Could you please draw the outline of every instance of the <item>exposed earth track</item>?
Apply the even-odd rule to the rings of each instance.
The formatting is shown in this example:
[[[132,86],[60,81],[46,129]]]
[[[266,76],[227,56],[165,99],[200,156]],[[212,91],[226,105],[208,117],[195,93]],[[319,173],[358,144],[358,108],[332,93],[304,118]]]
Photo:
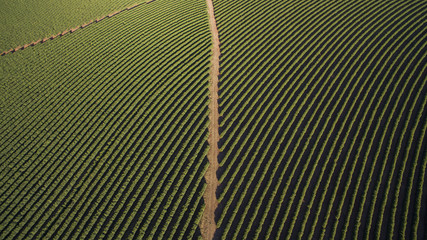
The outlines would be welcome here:
[[[97,20],[91,20],[88,22],[78,26],[74,28],[71,28],[57,34],[53,34],[52,36],[37,40],[30,43],[22,46],[18,46],[9,50],[2,52],[0,52],[0,56],[3,56],[7,54],[16,52],[20,50],[23,50],[28,47],[47,42],[48,40],[52,40],[56,38],[57,37],[61,37],[65,35],[65,34],[72,33],[78,30],[78,29],[82,29],[94,23],[97,23],[107,18],[110,18],[116,15],[125,11],[127,11],[144,4],[148,4],[153,2],[156,0],[150,0],[145,2],[139,3],[137,3],[124,9],[117,11],[114,12],[96,19]]]
[[[212,42],[213,42],[211,63],[210,72],[210,83],[209,87],[210,97],[209,109],[210,111],[209,117],[210,121],[209,126],[209,133],[208,142],[210,147],[208,154],[209,166],[205,174],[205,178],[207,185],[204,195],[205,207],[200,226],[203,239],[213,239],[217,227],[215,221],[215,211],[218,205],[218,202],[216,198],[216,189],[219,184],[216,173],[219,166],[218,161],[219,147],[218,149],[219,135],[219,126],[218,95],[218,86],[220,47],[219,36],[214,13],[213,0],[206,0],[208,8],[210,30],[212,35]]]

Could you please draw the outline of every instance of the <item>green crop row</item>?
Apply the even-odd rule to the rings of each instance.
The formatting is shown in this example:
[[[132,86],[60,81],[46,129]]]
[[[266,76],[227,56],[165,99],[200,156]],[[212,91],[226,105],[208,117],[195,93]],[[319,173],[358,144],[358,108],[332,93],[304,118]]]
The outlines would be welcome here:
[[[2,57],[1,68],[5,74],[1,81],[8,84],[22,78],[25,82],[11,86],[10,96],[4,104],[6,114],[0,118],[3,128],[0,150],[2,154],[1,164],[8,168],[1,168],[1,185],[0,238],[102,238],[163,236],[169,238],[180,235],[198,236],[197,228],[203,206],[202,198],[204,186],[203,177],[208,163],[204,160],[207,149],[207,106],[210,47],[209,29],[205,11],[205,3],[191,0],[181,1],[159,1],[133,9],[72,34]]]
[[[217,227],[221,238],[245,239],[274,238],[280,239],[311,238],[360,238],[359,232],[392,236],[401,228],[405,229],[404,221],[395,222],[398,205],[405,197],[399,190],[403,184],[413,184],[403,181],[404,166],[397,173],[396,166],[403,166],[415,150],[409,143],[422,141],[424,135],[414,133],[422,124],[422,103],[421,94],[426,91],[424,85],[419,85],[424,73],[424,45],[420,43],[426,39],[423,22],[427,4],[422,1],[318,1],[214,1],[221,46],[220,92],[221,138],[219,205]],[[374,181],[382,179],[383,170],[376,162],[390,166],[389,173],[381,197],[383,206],[393,203],[394,209],[389,216],[379,210],[377,218],[379,226],[372,231],[367,219],[361,226],[361,214],[368,214],[369,200],[375,201],[376,195],[367,195],[373,188],[380,187]],[[405,216],[412,216],[417,209],[405,209]],[[410,98],[416,99],[409,111],[406,105]],[[388,141],[379,142],[379,136],[391,137]],[[379,225],[383,218],[387,218],[387,227]],[[392,143],[398,146],[387,153]],[[413,114],[404,117],[406,110]],[[404,229],[401,236],[408,236]],[[404,131],[412,129],[412,135]],[[405,203],[410,207],[408,198]]]
[[[362,131],[360,129],[362,125],[360,124],[366,121],[365,119],[367,115],[368,112],[364,112],[364,115],[362,119],[359,124],[359,127],[357,131],[358,132]],[[369,54],[365,55],[368,56],[369,56],[373,50],[373,49],[377,49],[376,48],[381,41],[375,41],[376,44],[371,48],[368,49],[371,49]],[[358,159],[359,159],[359,155],[363,144],[360,144],[359,147],[358,152],[355,158]],[[363,143],[364,142],[366,138],[366,133],[367,135],[368,131],[366,131],[362,138],[361,143]],[[368,108],[371,109],[372,107],[371,108],[373,101],[374,98],[371,98],[369,103]],[[360,179],[359,177],[355,188],[355,190],[359,189]],[[354,141],[351,145],[351,147],[347,153],[351,153],[353,145],[354,146],[355,146],[355,142]],[[377,108],[380,107],[379,102],[381,102],[382,101],[378,101],[374,111],[375,114]],[[379,71],[375,72],[370,72],[370,75],[367,77],[370,78],[371,77],[373,73],[377,73],[377,74],[382,71]],[[366,161],[366,158],[362,162],[362,173],[364,168],[365,167],[363,167]],[[376,96],[380,88],[379,87],[375,89],[375,93],[374,96]],[[355,168],[355,163],[353,163],[351,170],[353,172]],[[349,186],[350,185],[346,185],[346,189],[344,192],[345,195],[347,193],[347,189]],[[382,61],[377,61],[375,68],[377,68],[378,67],[378,63]],[[341,172],[338,181],[341,179],[343,172]],[[356,194],[354,193],[352,197],[354,197],[351,199],[355,199]],[[351,126],[355,123],[353,122],[357,119],[354,119],[350,126]],[[368,88],[368,90],[369,92],[371,88],[371,84]],[[357,114],[359,114],[360,110],[359,108],[357,111]],[[369,123],[372,123],[372,117],[369,121]],[[349,214],[348,216],[347,214],[347,219],[349,218],[351,214]],[[383,36],[381,40],[385,39],[385,36]],[[384,89],[389,89],[387,88],[391,85],[386,85],[388,86]],[[366,97],[364,97],[363,102],[365,102]],[[382,85],[384,82],[382,81],[380,86],[382,86]],[[368,157],[369,153],[364,156],[367,157]],[[346,159],[350,156],[348,155],[347,154]],[[386,61],[390,60],[390,58],[389,57]],[[384,64],[381,68],[382,69],[384,68]],[[373,138],[370,138],[370,140],[373,141]],[[331,209],[332,205],[328,208]],[[336,193],[334,191],[334,197]],[[338,221],[337,220],[335,224],[337,224]],[[372,142],[371,143],[368,145],[372,145]],[[371,168],[372,170],[375,168]],[[382,97],[379,98],[382,99]],[[358,176],[361,177],[361,175]],[[369,182],[366,183],[369,184]],[[344,198],[345,197],[341,198],[344,199]],[[332,203],[332,202],[333,201],[329,202]]]

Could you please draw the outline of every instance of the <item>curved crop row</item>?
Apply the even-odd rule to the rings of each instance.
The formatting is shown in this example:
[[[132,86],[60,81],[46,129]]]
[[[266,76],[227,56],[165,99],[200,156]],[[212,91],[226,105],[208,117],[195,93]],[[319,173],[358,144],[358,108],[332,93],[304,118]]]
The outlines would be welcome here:
[[[217,195],[220,202],[217,217],[218,235],[222,238],[244,239],[275,238],[280,239],[311,238],[359,238],[366,235],[391,238],[396,235],[406,239],[417,233],[406,229],[407,222],[397,213],[404,212],[405,218],[418,222],[420,208],[414,202],[423,193],[412,188],[420,181],[415,175],[420,171],[423,152],[418,150],[417,143],[425,141],[424,134],[419,134],[426,121],[424,114],[427,88],[423,82],[426,76],[426,22],[427,4],[423,1],[332,1],[328,0],[306,1],[214,1],[221,44],[221,77],[220,81],[221,147],[219,176],[220,184]],[[367,216],[375,216],[375,225],[370,224]],[[412,165],[410,177],[406,177],[407,167]],[[379,204],[373,215],[372,207]],[[389,213],[383,208],[394,209]],[[408,161],[415,158],[420,162]],[[410,199],[402,191],[408,192]]]

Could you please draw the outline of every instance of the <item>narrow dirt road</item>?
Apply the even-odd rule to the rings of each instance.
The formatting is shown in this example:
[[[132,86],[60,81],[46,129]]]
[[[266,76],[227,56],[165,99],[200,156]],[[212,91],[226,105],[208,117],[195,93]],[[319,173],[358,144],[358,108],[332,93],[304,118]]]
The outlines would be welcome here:
[[[40,43],[45,43],[46,41],[55,39],[57,37],[61,37],[68,33],[73,33],[78,30],[86,27],[94,23],[97,23],[105,19],[110,18],[126,10],[130,10],[134,8],[144,4],[148,4],[153,2],[156,0],[150,0],[141,3],[137,3],[131,6],[121,10],[112,13],[102,17],[95,20],[90,20],[90,22],[80,25],[74,28],[69,29],[59,33],[43,39],[39,39],[38,41],[34,41],[31,43],[20,46],[17,47],[0,53],[0,56],[3,56],[7,54],[17,52],[15,51],[23,50],[28,47],[32,47]]]
[[[210,112],[209,117],[210,121],[209,128],[209,136],[208,141],[210,148],[208,154],[209,166],[205,175],[207,186],[204,195],[205,207],[200,226],[203,239],[213,239],[216,229],[217,229],[215,221],[215,211],[218,205],[218,202],[216,198],[216,190],[219,183],[217,177],[216,173],[219,166],[218,161],[219,147],[218,149],[219,135],[219,128],[218,93],[218,86],[220,47],[219,36],[214,13],[213,0],[206,0],[208,9],[210,29],[212,36],[213,45],[210,72],[210,84],[209,88],[210,94],[210,99],[209,108]]]

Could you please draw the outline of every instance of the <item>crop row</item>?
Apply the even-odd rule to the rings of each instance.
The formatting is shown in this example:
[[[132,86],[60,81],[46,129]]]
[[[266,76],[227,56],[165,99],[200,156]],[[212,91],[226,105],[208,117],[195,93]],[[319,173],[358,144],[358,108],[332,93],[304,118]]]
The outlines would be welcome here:
[[[425,22],[426,4],[422,1],[364,1],[360,2],[348,1],[338,3],[334,1],[274,1],[249,3],[245,1],[214,1],[222,50],[220,87],[221,143],[218,198],[220,202],[217,218],[219,236],[226,238],[276,238],[280,239],[353,237],[359,238],[365,234],[372,234],[378,237],[411,236],[418,230],[408,231],[398,213],[399,206],[406,204],[406,218],[417,215],[414,200],[423,192],[408,192],[412,197],[405,200],[405,188],[420,181],[414,175],[419,171],[423,153],[414,146],[425,138],[418,133],[424,124],[425,78]],[[411,171],[411,176],[406,178],[408,160],[416,157],[419,161]],[[372,224],[367,223],[373,216],[378,220],[375,229],[368,229]],[[381,210],[377,215],[369,212],[369,207]],[[385,209],[393,209],[390,215]],[[371,218],[361,217],[369,213]],[[372,191],[381,188],[384,192]]]
[[[28,50],[2,57],[6,79],[18,78],[23,76],[31,82],[31,88],[9,89],[15,97],[25,104],[19,106],[7,105],[9,115],[2,119],[2,123],[10,124],[2,134],[1,147],[2,157],[1,181],[0,238],[110,238],[199,236],[197,227],[203,207],[204,173],[208,164],[205,158],[207,147],[207,90],[210,49],[209,32],[204,10],[204,2],[189,1],[162,1],[140,7],[77,33],[65,35],[60,41],[51,41]],[[30,61],[37,56],[46,60],[36,65]],[[37,98],[27,102],[34,92],[43,93]],[[11,114],[15,107],[30,110]],[[14,66],[15,62],[21,57],[29,60]],[[24,72],[15,71],[21,66],[26,66]],[[73,49],[79,42],[88,43]]]

